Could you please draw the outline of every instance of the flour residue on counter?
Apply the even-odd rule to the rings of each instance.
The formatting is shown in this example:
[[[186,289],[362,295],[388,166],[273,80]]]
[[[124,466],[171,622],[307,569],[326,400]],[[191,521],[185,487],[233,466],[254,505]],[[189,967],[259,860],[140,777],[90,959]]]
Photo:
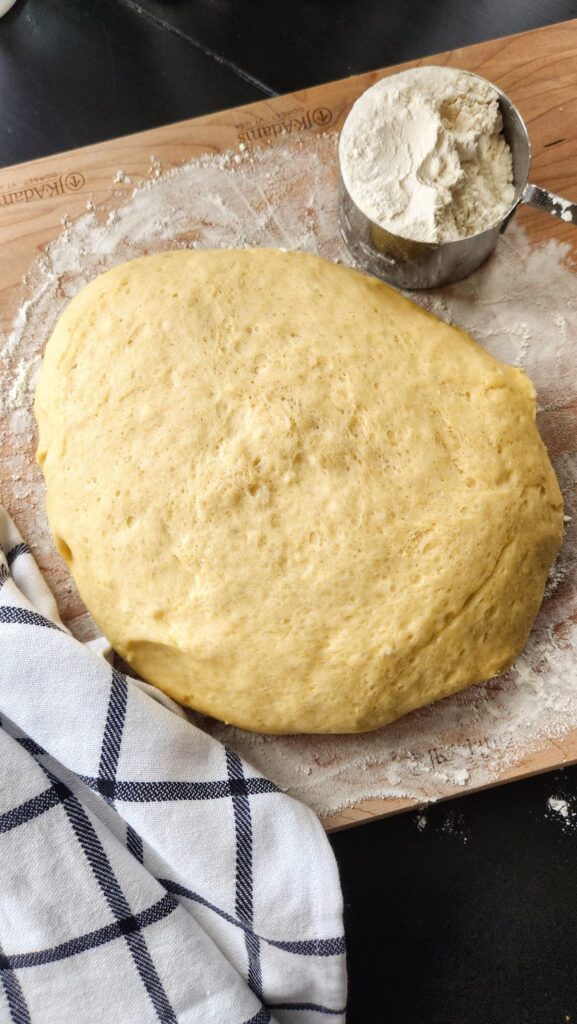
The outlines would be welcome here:
[[[559,761],[564,760],[563,737],[577,727],[577,584],[575,573],[577,526],[577,288],[567,263],[568,247],[552,241],[534,248],[521,228],[512,224],[491,260],[464,282],[412,297],[441,317],[462,326],[497,357],[526,369],[537,387],[539,406],[538,422],[564,492],[567,514],[565,543],[550,580],[548,595],[525,651],[506,675],[419,711],[375,733],[350,736],[261,736],[236,730],[198,716],[192,718],[235,749],[285,789],[325,815],[368,797],[403,797],[422,803],[493,781],[517,761],[551,743],[559,748]],[[76,221],[66,221],[60,234],[30,269],[13,327],[0,344],[2,458],[13,486],[1,497],[35,552],[66,618],[80,605],[73,583],[55,551],[45,521],[42,480],[34,464],[32,403],[39,358],[53,325],[69,299],[92,277],[125,259],[178,247],[269,246],[312,251],[331,259],[352,262],[337,232],[338,180],[337,151],[334,136],[309,135],[253,151],[244,149],[202,158],[138,185],[131,194],[115,194],[108,205],[90,209]],[[73,619],[72,628],[85,640],[94,628],[87,616]]]

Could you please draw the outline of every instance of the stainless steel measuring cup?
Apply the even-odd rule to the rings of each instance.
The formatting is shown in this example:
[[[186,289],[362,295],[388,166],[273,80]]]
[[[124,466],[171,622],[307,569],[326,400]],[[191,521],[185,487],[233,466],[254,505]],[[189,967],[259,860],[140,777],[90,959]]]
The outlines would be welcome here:
[[[492,83],[488,83],[499,94],[499,105],[503,120],[503,131],[512,153],[515,194],[512,204],[499,221],[487,229],[459,240],[436,243],[423,243],[395,235],[370,220],[357,206],[347,190],[341,177],[341,191],[339,211],[339,226],[343,238],[358,264],[371,273],[401,288],[408,289],[424,289],[454,282],[465,278],[481,265],[494,249],[499,237],[506,229],[519,204],[527,204],[577,226],[577,204],[556,195],[541,187],[528,183],[531,160],[531,146],[527,128],[523,119],[512,101]]]

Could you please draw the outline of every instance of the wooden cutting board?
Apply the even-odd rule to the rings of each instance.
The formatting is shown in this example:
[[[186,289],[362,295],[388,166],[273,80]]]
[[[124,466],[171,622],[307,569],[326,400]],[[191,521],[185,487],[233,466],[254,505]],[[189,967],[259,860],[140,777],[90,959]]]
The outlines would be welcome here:
[[[119,167],[136,181],[149,173],[152,154],[159,160],[164,171],[206,153],[217,154],[243,143],[248,147],[272,146],[289,133],[337,132],[356,97],[382,76],[410,65],[400,65],[173,125],[0,170],[0,329],[7,333],[24,296],[21,280],[44,246],[61,233],[63,217],[75,218],[85,211],[89,197],[97,206],[110,198],[111,193],[133,185],[112,182]],[[529,127],[534,155],[531,180],[569,198],[577,199],[577,21],[573,21],[431,57],[414,64],[441,64],[469,69],[496,83],[517,104]],[[577,761],[577,731],[539,750],[502,774],[500,782]],[[414,800],[368,800],[324,821],[328,829],[340,828],[414,806]],[[534,240],[554,237],[569,243],[577,255],[577,232],[570,226],[524,208],[519,217]],[[4,504],[20,524],[25,518],[25,509],[14,493],[0,454],[0,494]],[[75,612],[71,607],[66,617],[73,620]]]

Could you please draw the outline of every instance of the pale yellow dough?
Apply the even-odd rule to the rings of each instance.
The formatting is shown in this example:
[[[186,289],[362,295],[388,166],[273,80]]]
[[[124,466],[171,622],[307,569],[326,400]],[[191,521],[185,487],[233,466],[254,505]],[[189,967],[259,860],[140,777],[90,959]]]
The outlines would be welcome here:
[[[540,604],[547,574],[562,539],[562,495],[535,425],[534,389],[524,373],[494,360],[462,331],[442,323],[379,281],[313,256],[262,249],[164,253],[119,266],[90,283],[68,306],[47,347],[36,400],[49,520],[57,543],[95,620],[119,652],[137,671],[182,703],[244,728],[268,732],[350,732],[374,729],[413,709],[502,671],[524,645]]]

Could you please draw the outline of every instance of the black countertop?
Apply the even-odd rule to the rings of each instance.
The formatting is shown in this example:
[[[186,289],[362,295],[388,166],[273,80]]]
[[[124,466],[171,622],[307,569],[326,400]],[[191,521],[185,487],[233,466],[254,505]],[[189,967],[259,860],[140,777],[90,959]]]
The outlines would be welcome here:
[[[141,0],[21,0],[0,22],[0,165],[6,165],[368,70],[577,16],[576,0],[369,0]],[[563,798],[577,812],[577,768],[570,768],[429,808],[420,823],[416,814],[407,814],[333,835],[331,840],[340,868],[345,898],[350,981],[348,1024],[577,1024],[577,828],[547,806],[549,797]]]

